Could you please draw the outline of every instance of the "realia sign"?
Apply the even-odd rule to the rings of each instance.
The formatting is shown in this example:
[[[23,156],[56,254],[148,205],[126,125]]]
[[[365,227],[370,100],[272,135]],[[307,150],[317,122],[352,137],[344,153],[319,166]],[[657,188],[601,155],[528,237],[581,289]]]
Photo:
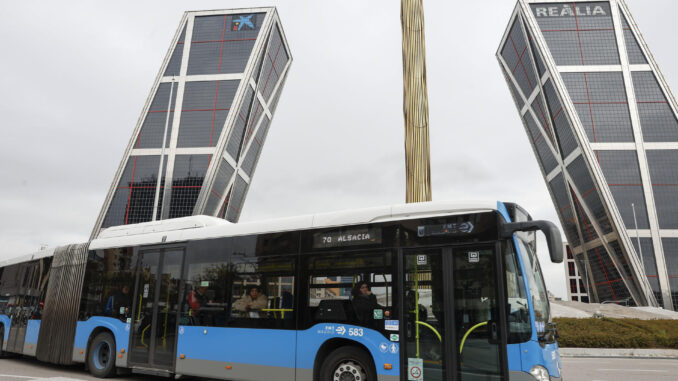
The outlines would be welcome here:
[[[606,10],[600,5],[589,5],[573,6],[569,4],[560,4],[552,6],[538,6],[534,8],[534,10],[536,17],[573,17],[576,15],[577,17],[596,16],[606,16],[607,14]]]

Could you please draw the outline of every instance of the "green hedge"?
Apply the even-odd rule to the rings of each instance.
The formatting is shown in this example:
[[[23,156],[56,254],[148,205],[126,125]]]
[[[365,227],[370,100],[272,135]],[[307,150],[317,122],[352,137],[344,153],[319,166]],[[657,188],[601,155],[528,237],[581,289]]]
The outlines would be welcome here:
[[[659,348],[678,349],[678,320],[654,320],[595,318],[584,319],[566,318],[555,318],[559,335],[558,343],[560,347],[601,348]]]

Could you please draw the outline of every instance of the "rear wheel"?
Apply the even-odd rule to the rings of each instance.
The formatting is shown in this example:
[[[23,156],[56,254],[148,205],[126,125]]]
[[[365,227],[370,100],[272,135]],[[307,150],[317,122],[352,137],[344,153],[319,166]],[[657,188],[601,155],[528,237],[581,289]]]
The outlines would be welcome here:
[[[330,353],[324,361],[320,370],[320,381],[376,381],[376,372],[370,355],[362,349],[351,346],[343,346]]]
[[[90,373],[94,376],[100,378],[106,378],[115,374],[115,361],[116,349],[114,337],[108,332],[102,332],[95,337],[88,350],[87,363]]]

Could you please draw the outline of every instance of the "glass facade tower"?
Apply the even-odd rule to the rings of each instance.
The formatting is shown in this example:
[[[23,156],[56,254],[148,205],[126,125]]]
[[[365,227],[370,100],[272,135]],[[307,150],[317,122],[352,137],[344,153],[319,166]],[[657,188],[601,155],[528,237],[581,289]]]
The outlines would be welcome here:
[[[678,304],[678,106],[660,72],[623,0],[561,2],[549,1],[519,0],[497,52],[497,58],[514,99],[571,248],[577,268],[588,280],[588,293],[592,301],[629,302],[638,305],[660,305],[673,310]]]
[[[96,236],[102,228],[200,214],[221,217],[233,222],[237,222],[291,62],[291,56],[275,7],[229,10],[189,12],[185,13],[162,65],[99,215],[92,236]]]

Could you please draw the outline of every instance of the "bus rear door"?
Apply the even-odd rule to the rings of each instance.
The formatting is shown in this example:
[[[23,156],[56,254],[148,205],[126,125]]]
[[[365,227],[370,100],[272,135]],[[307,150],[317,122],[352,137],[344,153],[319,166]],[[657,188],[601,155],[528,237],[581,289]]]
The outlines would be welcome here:
[[[404,291],[405,324],[401,331],[404,347],[402,369],[408,373],[402,380],[417,381],[459,380],[464,381],[495,380],[506,380],[506,336],[504,330],[505,312],[499,306],[506,305],[501,274],[502,263],[494,245],[479,245],[426,249],[412,249],[404,251],[405,286]]]
[[[175,363],[177,336],[177,325],[180,299],[179,295],[184,254],[184,248],[167,248],[142,251],[140,254],[133,309],[132,328],[130,332],[130,351],[129,362],[131,367],[141,369],[146,368],[164,370],[169,373],[173,372]]]

